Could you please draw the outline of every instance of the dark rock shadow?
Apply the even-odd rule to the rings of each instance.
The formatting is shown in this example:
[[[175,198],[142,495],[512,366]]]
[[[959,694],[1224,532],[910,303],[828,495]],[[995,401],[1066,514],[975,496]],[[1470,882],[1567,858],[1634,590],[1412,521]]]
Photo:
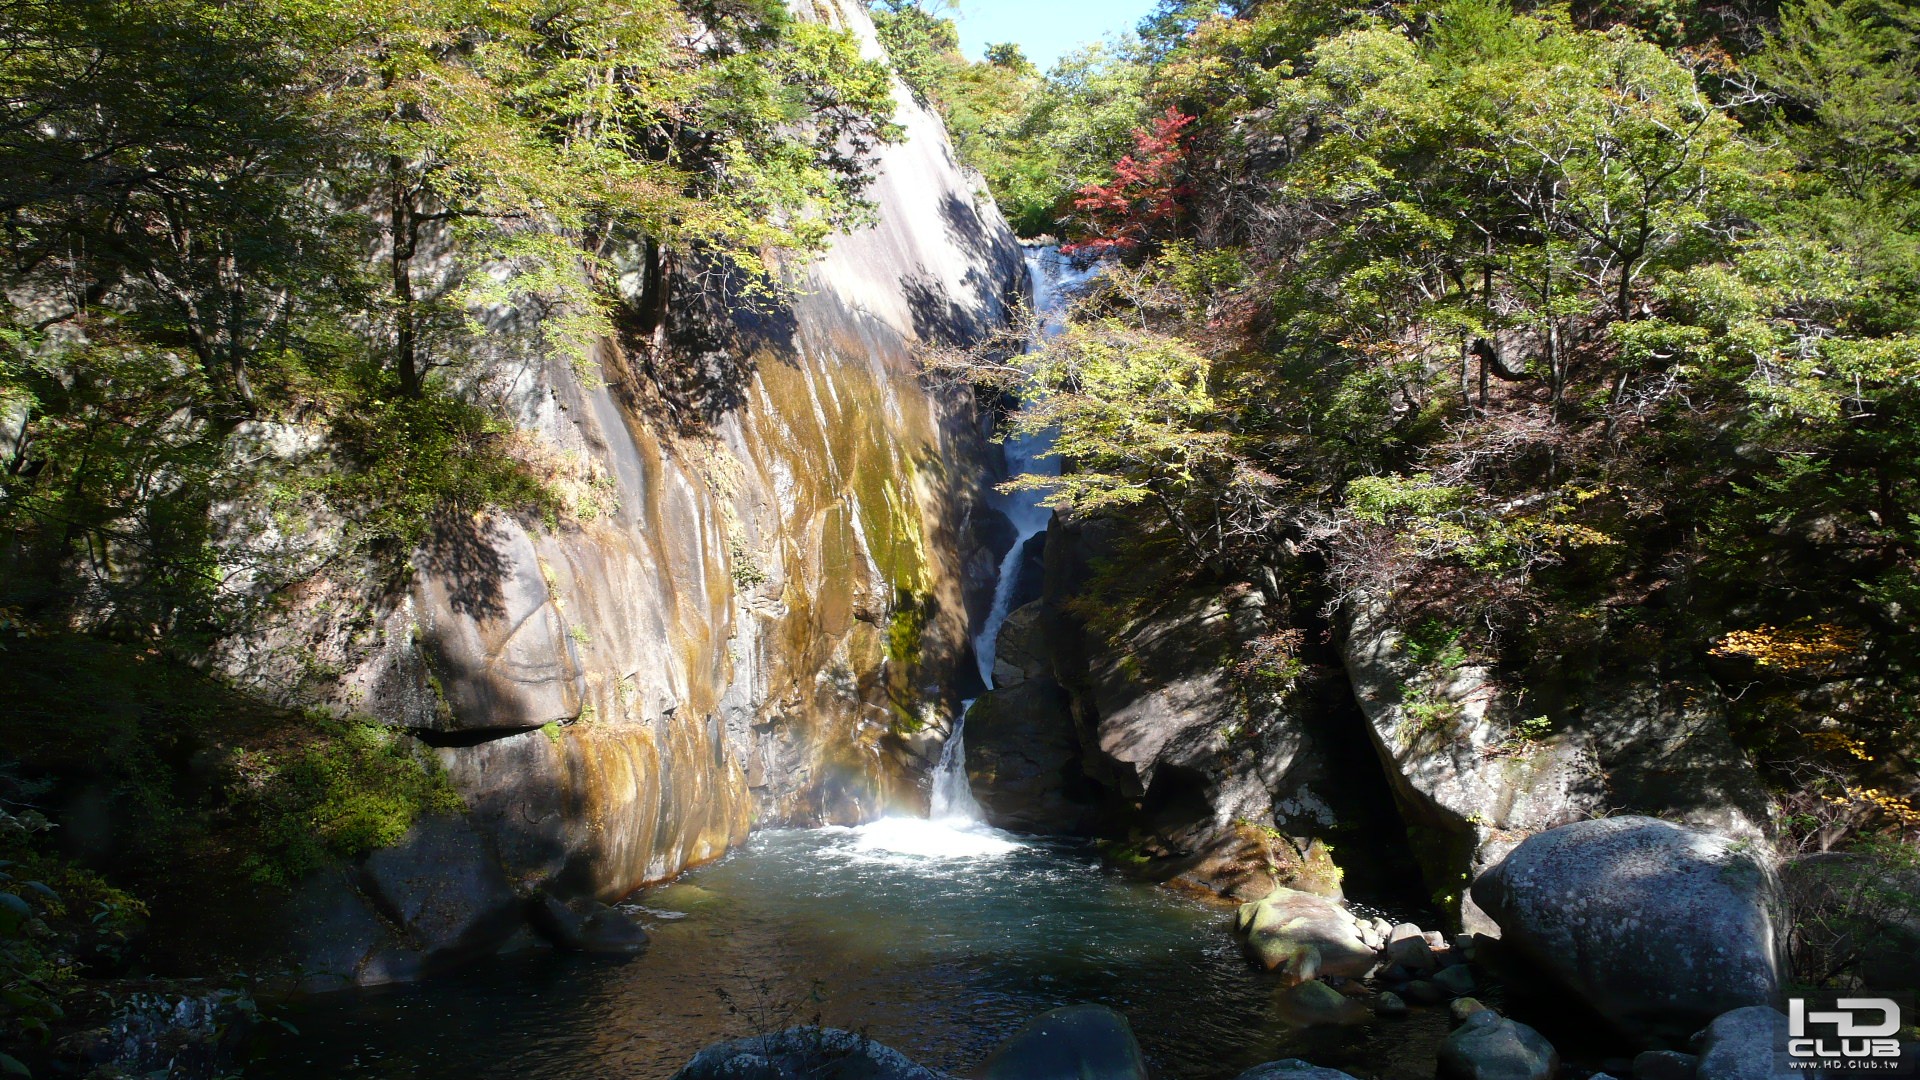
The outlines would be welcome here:
[[[504,530],[498,520],[492,516],[446,515],[436,522],[422,548],[420,558],[422,570],[445,583],[449,602],[455,612],[479,621],[504,617],[506,613],[502,583],[507,571],[506,563],[496,546],[504,537]]]

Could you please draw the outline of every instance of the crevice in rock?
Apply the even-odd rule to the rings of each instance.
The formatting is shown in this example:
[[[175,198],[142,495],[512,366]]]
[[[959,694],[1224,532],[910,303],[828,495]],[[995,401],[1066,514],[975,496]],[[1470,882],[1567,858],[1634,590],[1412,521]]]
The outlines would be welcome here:
[[[466,748],[525,734],[539,728],[513,727],[500,727],[466,728],[452,731],[420,728],[406,728],[404,732],[427,746],[437,748]]]

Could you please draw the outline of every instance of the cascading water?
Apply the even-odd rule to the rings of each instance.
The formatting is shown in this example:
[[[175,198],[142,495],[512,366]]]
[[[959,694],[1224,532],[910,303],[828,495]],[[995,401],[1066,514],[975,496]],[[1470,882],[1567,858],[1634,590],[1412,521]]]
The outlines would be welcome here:
[[[973,701],[964,702],[933,771],[928,819],[884,818],[855,829],[855,848],[883,857],[902,855],[917,858],[975,858],[1003,855],[1022,846],[1010,836],[986,825],[981,807],[972,795],[966,769],[964,720]],[[1018,491],[991,495],[993,507],[1005,514],[1015,529],[1015,539],[999,566],[990,611],[974,640],[982,681],[991,689],[998,637],[1017,593],[1023,553],[1028,541],[1046,529],[1052,515],[1037,492]],[[1092,267],[1077,267],[1054,247],[1028,246],[1025,255],[1032,292],[1031,301],[1038,320],[1036,342],[1063,331],[1068,299],[1096,270]],[[1052,435],[1044,433],[1005,441],[1007,475],[1058,472],[1059,463],[1052,455]]]

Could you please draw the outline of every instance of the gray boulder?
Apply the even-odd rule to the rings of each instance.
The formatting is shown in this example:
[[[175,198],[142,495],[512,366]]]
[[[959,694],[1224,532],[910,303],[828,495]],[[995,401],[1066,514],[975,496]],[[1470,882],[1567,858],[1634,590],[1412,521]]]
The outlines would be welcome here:
[[[1385,948],[1387,959],[1415,972],[1428,972],[1439,966],[1432,948],[1419,927],[1412,924],[1401,924],[1392,928]]]
[[[720,1044],[699,1051],[671,1080],[950,1080],[944,1075],[922,1067],[896,1051],[856,1033],[821,1027],[798,1027]]]
[[[1284,1059],[1255,1066],[1239,1075],[1235,1080],[1355,1080],[1348,1074],[1338,1070],[1316,1066],[1299,1059]]]
[[[1439,1052],[1438,1075],[1443,1080],[1548,1080],[1557,1073],[1560,1063],[1557,1051],[1544,1037],[1530,1027],[1487,1010],[1473,1014],[1443,1042]]]
[[[1109,1008],[1095,1005],[1079,1005],[1053,1010],[1031,1020],[992,1054],[980,1072],[982,1080],[1147,1080],[1148,1074],[1139,1046],[1125,1017]]]
[[[1788,1035],[1788,1018],[1776,1009],[1763,1006],[1749,1006],[1729,1011],[1713,1019],[1705,1031],[1695,1074],[1697,1080],[1777,1080],[1790,1076],[1807,1076],[1806,1072],[1794,1072],[1776,1067],[1778,1059],[1784,1056]]]
[[[1620,817],[1573,823],[1530,836],[1472,885],[1473,898],[1500,926],[1504,940],[1521,957],[1567,987],[1624,1030],[1647,1041],[1675,1041],[1731,1008],[1774,1003],[1780,991],[1781,963],[1773,913],[1778,902],[1778,880],[1771,867],[1747,843],[1652,818]]]

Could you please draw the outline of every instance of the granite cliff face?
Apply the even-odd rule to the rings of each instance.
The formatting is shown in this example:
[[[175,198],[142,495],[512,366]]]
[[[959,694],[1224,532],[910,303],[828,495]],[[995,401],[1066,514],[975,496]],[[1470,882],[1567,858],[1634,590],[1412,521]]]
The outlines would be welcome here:
[[[918,783],[947,723],[953,675],[969,664],[964,572],[983,449],[969,397],[934,394],[919,379],[912,352],[918,342],[967,340],[1003,321],[1024,274],[1018,245],[981,187],[963,175],[938,119],[896,89],[905,139],[882,149],[871,189],[877,223],[834,240],[827,256],[798,270],[797,296],[778,306],[738,304],[681,275],[664,341],[602,342],[590,370],[502,344],[477,386],[590,493],[601,511],[580,523],[553,525],[502,514],[449,524],[415,555],[411,590],[376,601],[322,575],[265,636],[231,646],[228,667],[259,686],[303,685],[295,666],[335,673],[318,697],[411,732],[436,752],[469,808],[462,819],[423,821],[404,845],[307,886],[291,911],[308,986],[378,982],[498,946],[521,925],[515,913],[540,894],[611,899],[723,853],[757,824],[849,822],[924,803]],[[870,24],[857,5],[813,5],[801,14],[848,25],[879,55]],[[491,314],[504,343],[524,315]]]

